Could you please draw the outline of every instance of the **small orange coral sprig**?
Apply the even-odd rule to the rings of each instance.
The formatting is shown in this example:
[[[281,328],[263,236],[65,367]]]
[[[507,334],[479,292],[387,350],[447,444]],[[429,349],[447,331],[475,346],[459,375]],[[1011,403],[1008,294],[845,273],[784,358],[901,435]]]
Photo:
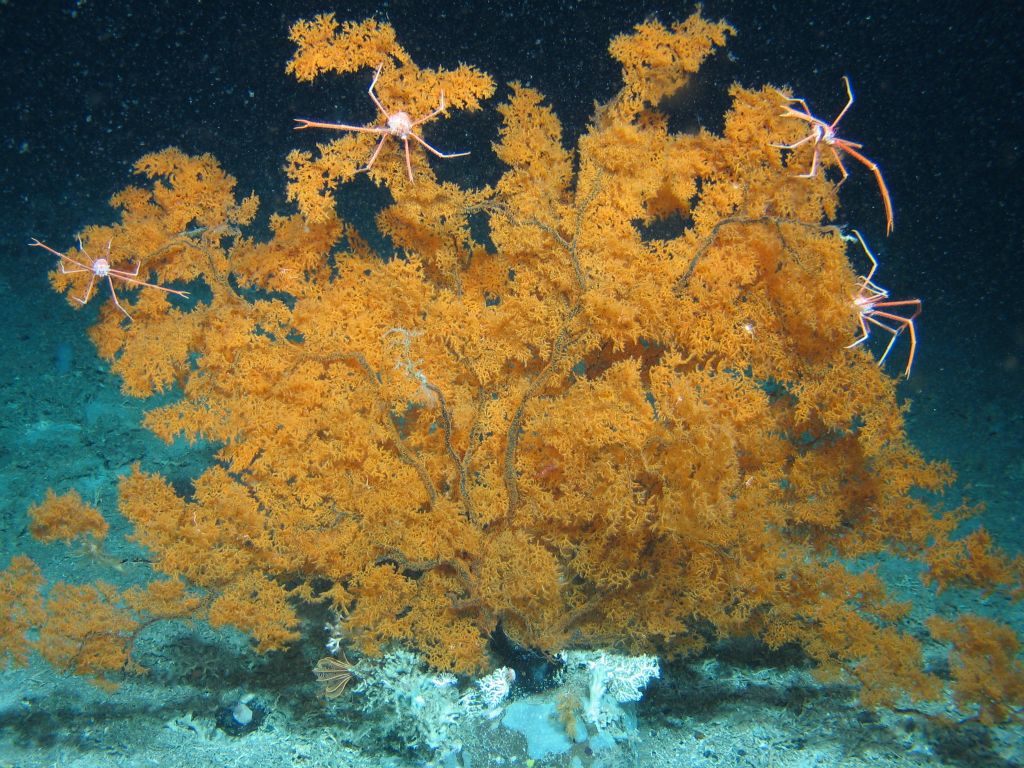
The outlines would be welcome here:
[[[42,503],[29,508],[30,532],[35,539],[45,542],[52,542],[58,540],[68,543],[81,537],[88,537],[100,543],[106,538],[109,527],[106,521],[95,507],[85,503],[78,492],[73,490],[58,497],[52,489],[47,491],[45,499]]]
[[[1024,664],[1020,659],[1021,643],[1012,628],[988,618],[969,614],[960,617],[954,622],[935,616],[928,621],[928,627],[934,638],[951,645],[950,658],[955,701],[959,708],[976,712],[970,717],[988,725],[1010,720],[1024,724]]]

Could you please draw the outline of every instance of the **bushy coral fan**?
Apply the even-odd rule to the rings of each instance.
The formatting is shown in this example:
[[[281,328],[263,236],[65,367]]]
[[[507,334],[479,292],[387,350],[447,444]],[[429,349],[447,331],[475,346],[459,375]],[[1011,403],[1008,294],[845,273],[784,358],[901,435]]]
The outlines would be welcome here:
[[[75,599],[110,610],[112,649],[63,664],[90,673],[124,663],[136,627],[150,616],[170,616],[168,593],[183,600],[179,613],[248,631],[263,652],[298,639],[297,601],[325,601],[357,647],[374,655],[394,644],[417,650],[435,669],[465,672],[488,668],[487,638],[499,625],[517,642],[552,653],[572,646],[670,654],[696,651],[712,636],[755,636],[773,647],[796,642],[827,674],[844,672],[859,678],[867,704],[937,695],[941,682],[922,668],[920,641],[899,627],[908,607],[892,603],[874,572],[847,566],[853,558],[882,552],[922,559],[939,585],[1001,586],[1016,583],[1020,574],[984,541],[952,539],[956,517],[937,515],[920,497],[949,483],[951,470],[925,461],[908,442],[893,381],[863,348],[848,349],[857,332],[856,280],[836,218],[836,189],[823,178],[798,178],[807,158],[798,150],[789,169],[775,144],[796,141],[802,129],[781,116],[779,92],[733,87],[722,134],[672,132],[661,102],[681,89],[733,30],[695,15],[671,28],[650,20],[612,41],[610,53],[622,65],[623,87],[595,116],[574,151],[566,148],[556,114],[535,89],[512,83],[493,150],[507,169],[493,187],[468,188],[436,179],[441,160],[412,143],[412,181],[399,141],[386,142],[367,175],[393,199],[376,220],[395,253],[380,256],[336,212],[335,198],[368,162],[378,135],[321,132],[316,151],[295,150],[287,159],[288,193],[299,212],[271,217],[272,238],[259,243],[244,234],[259,202],[235,195],[234,182],[212,158],[168,149],[138,161],[141,182],[114,197],[120,221],[81,233],[87,250],[112,243],[111,261],[142,262],[147,280],[189,288],[191,302],[153,290],[123,291],[132,322],[108,302],[90,335],[131,396],[174,390],[180,397],[147,413],[146,426],[167,441],[181,435],[218,444],[217,461],[183,494],[161,476],[135,469],[120,483],[120,508],[158,571],[173,577],[127,599],[105,585]],[[292,27],[297,52],[287,68],[300,80],[342,72],[338,87],[363,88],[377,65],[380,102],[415,116],[432,112],[443,89],[450,113],[479,108],[495,87],[489,77],[467,65],[451,71],[419,69],[384,23],[339,24],[328,14]],[[30,599],[39,574],[20,559],[6,574],[1,596],[25,606],[3,648],[21,661],[25,651],[9,639],[45,608]],[[69,602],[51,591],[48,622],[62,622]],[[53,274],[57,289],[79,291],[75,275]],[[961,632],[957,651],[969,655],[970,636]]]

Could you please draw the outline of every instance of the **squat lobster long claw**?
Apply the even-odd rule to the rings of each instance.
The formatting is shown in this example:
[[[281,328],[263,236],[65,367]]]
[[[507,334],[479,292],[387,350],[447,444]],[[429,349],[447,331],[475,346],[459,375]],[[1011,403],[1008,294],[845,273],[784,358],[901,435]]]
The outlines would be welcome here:
[[[835,138],[835,144],[848,154],[852,156],[871,171],[876,179],[883,201],[887,225],[885,234],[891,234],[894,227],[894,218],[890,195],[880,169],[878,165],[859,152],[861,145]],[[833,147],[832,151],[839,161],[838,155]]]
[[[842,139],[836,135],[836,128],[843,117],[855,101],[848,76],[843,76],[849,100],[837,117],[830,124],[814,116],[810,111],[804,99],[780,95],[789,102],[799,105],[800,110],[788,105],[784,106],[781,116],[797,118],[808,123],[811,129],[810,133],[802,139],[791,144],[774,144],[770,146],[792,150],[810,141],[813,146],[813,155],[811,169],[805,174],[799,174],[800,177],[807,178],[815,176],[821,163],[821,149],[822,145],[828,148],[836,162],[842,175],[839,186],[848,178],[848,173],[842,161],[840,152],[845,152],[869,169],[875,177],[884,203],[888,235],[893,231],[894,219],[890,195],[879,166],[861,153],[862,144]]]

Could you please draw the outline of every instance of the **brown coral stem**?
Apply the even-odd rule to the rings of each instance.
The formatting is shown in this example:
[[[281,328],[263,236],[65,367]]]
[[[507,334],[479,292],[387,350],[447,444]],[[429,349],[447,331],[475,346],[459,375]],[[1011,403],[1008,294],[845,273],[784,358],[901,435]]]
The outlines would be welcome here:
[[[713,225],[707,236],[703,239],[692,257],[686,270],[677,280],[675,290],[677,294],[681,294],[686,288],[700,260],[715,241],[723,228],[730,225],[751,225],[766,224],[773,225],[779,238],[787,252],[794,253],[781,231],[781,225],[792,225],[815,230],[823,233],[830,232],[842,238],[843,233],[841,228],[835,225],[821,225],[797,219],[769,216],[754,217],[742,215],[735,215],[721,219]]]
[[[385,415],[385,425],[393,441],[401,461],[414,469],[417,473],[428,495],[431,506],[436,502],[437,492],[427,470],[407,446],[394,420],[394,416],[384,404],[380,396],[378,380],[375,372],[361,352],[340,352],[327,355],[317,355],[300,352],[299,358],[327,362],[337,361],[346,362],[355,362],[365,375],[367,381],[377,395],[376,404]],[[301,350],[298,345],[290,344],[294,348]]]
[[[570,310],[558,334],[552,344],[552,350],[548,362],[531,383],[523,395],[508,428],[504,461],[504,476],[508,499],[506,521],[510,523],[519,505],[518,481],[515,466],[517,447],[526,405],[530,399],[539,392],[564,356],[567,349],[572,340],[569,333],[569,325],[582,309],[582,305],[578,304]]]

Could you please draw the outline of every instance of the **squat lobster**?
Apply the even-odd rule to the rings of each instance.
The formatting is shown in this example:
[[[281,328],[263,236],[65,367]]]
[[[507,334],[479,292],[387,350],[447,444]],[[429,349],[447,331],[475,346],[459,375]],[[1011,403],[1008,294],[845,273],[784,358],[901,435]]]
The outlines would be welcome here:
[[[848,95],[848,103],[832,122],[828,123],[814,116],[810,111],[804,99],[788,97],[780,93],[786,101],[800,105],[800,111],[787,105],[780,116],[791,117],[806,121],[810,126],[812,131],[806,136],[793,144],[772,144],[771,146],[792,150],[810,141],[813,147],[813,156],[811,168],[807,173],[797,175],[802,178],[814,177],[821,162],[821,151],[822,145],[828,148],[837,163],[842,175],[840,186],[848,177],[848,173],[841,159],[840,150],[850,155],[874,173],[883,200],[887,223],[887,234],[891,234],[893,227],[893,212],[889,193],[879,167],[860,152],[863,145],[840,138],[836,134],[836,127],[854,102],[854,97],[848,76],[842,76]]]
[[[879,265],[876,259],[857,230],[852,231],[873,265],[867,275],[858,277],[858,290],[853,299],[853,303],[859,314],[859,322],[862,335],[846,348],[852,348],[864,343],[870,336],[869,324],[880,328],[891,334],[891,338],[878,363],[879,366],[883,365],[897,338],[904,330],[908,331],[910,339],[910,349],[904,377],[909,378],[916,350],[916,333],[914,321],[922,309],[920,299],[889,301],[889,292],[877,284],[872,279]],[[913,315],[906,317],[896,314],[890,310],[895,307],[914,307]],[[846,237],[847,240],[852,242],[854,238]]]
[[[294,130],[302,130],[308,128],[321,128],[379,134],[381,138],[366,164],[357,171],[370,171],[389,135],[403,142],[409,181],[413,181],[413,173],[411,164],[410,139],[414,140],[436,156],[445,159],[467,156],[470,152],[443,153],[433,147],[422,138],[414,129],[418,126],[432,119],[446,109],[443,89],[440,94],[439,106],[428,114],[415,120],[406,112],[400,111],[389,113],[375,94],[375,87],[381,74],[383,63],[376,68],[373,79],[368,90],[369,95],[386,121],[386,125],[370,126],[358,126],[311,121],[304,119],[295,119],[298,124]]]
[[[131,316],[119,302],[114,286],[113,279],[118,279],[126,283],[155,289],[187,298],[189,295],[186,291],[176,290],[138,279],[141,262],[137,263],[133,272],[116,269],[110,266],[110,240],[105,247],[104,255],[94,260],[85,250],[79,237],[78,249],[89,263],[85,263],[53,249],[37,239],[33,239],[30,246],[43,248],[59,258],[59,267],[62,274],[69,274],[85,272],[91,273],[88,285],[82,297],[72,296],[71,298],[83,305],[87,303],[91,297],[97,279],[107,279],[113,301],[117,308],[131,321]],[[72,265],[69,269],[68,264]]]

